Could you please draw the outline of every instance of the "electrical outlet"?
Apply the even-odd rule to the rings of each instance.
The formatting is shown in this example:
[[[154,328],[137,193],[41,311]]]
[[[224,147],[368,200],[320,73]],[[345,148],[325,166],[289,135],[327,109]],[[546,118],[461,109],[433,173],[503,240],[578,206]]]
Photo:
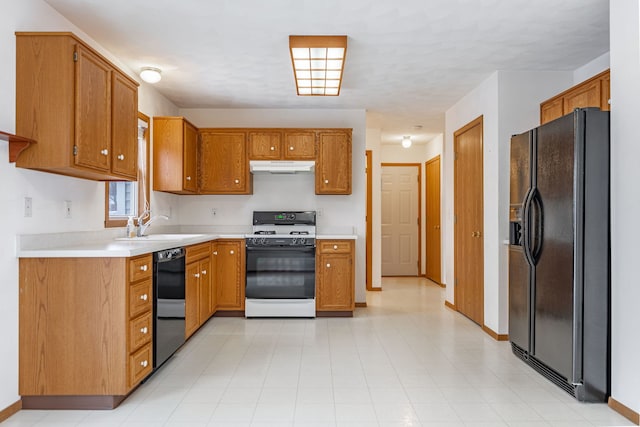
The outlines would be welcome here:
[[[216,209],[215,207],[210,209],[211,216],[214,217],[217,215],[217,207]]]
[[[323,216],[323,212],[324,213],[322,208],[318,208],[317,211],[317,216],[319,217]]]
[[[32,217],[32,198],[30,197],[25,197],[24,200],[24,217]]]
[[[65,200],[64,203],[64,217],[68,219],[71,219],[72,217],[72,201],[68,200]]]

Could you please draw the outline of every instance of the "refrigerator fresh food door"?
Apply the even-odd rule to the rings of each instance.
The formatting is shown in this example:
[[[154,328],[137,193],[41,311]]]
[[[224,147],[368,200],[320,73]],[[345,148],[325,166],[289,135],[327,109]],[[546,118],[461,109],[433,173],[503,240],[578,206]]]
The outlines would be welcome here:
[[[574,115],[569,115],[539,127],[537,131],[537,164],[535,177],[536,189],[531,203],[532,253],[536,266],[535,270],[533,330],[533,345],[531,354],[551,368],[566,378],[573,378],[574,344],[574,301],[575,205],[576,189],[578,185],[576,181],[576,142],[574,130]]]
[[[534,133],[530,131],[522,134],[513,136],[511,140],[510,169],[510,204],[509,289],[509,340],[528,353],[530,349],[531,326],[530,317],[531,309],[530,288],[532,269],[523,249],[524,239],[524,233],[526,233],[525,202],[529,198],[531,191],[532,154]]]

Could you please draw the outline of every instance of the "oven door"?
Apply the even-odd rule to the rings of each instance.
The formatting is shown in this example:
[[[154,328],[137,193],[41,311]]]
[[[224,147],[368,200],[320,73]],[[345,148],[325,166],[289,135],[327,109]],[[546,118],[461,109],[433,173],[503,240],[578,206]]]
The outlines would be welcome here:
[[[315,247],[247,247],[246,254],[246,299],[311,299],[315,297]]]

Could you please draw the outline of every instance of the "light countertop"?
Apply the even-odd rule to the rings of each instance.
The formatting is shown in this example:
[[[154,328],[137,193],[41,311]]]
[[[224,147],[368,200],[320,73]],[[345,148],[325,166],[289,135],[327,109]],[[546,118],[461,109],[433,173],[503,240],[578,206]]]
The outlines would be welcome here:
[[[177,247],[182,247],[219,239],[244,239],[246,234],[235,230],[230,233],[211,232],[203,233],[172,233],[159,240],[155,240],[153,234],[147,239],[143,238],[134,240],[121,240],[119,235],[112,232],[84,232],[18,236],[16,252],[18,258],[67,258],[90,257],[131,257]],[[322,234],[316,235],[316,239],[357,239],[356,234]]]

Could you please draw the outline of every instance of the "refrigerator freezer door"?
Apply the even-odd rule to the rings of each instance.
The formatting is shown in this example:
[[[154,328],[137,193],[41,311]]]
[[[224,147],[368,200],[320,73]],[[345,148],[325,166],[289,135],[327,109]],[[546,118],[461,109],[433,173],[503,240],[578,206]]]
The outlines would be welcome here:
[[[533,339],[532,355],[566,378],[573,378],[574,302],[575,208],[574,203],[577,183],[575,178],[576,156],[576,142],[574,130],[574,116],[570,115],[541,126],[537,131],[536,186],[539,201],[531,205],[536,206],[532,215],[535,225],[541,233],[542,238],[538,245],[538,254],[535,272],[534,296]]]
[[[514,136],[511,140],[510,169],[510,234],[509,261],[509,340],[525,351],[529,353],[531,330],[530,315],[531,311],[530,286],[532,269],[523,251],[523,236],[526,231],[525,200],[529,197],[531,190],[531,181],[533,138],[533,132],[529,132]]]

